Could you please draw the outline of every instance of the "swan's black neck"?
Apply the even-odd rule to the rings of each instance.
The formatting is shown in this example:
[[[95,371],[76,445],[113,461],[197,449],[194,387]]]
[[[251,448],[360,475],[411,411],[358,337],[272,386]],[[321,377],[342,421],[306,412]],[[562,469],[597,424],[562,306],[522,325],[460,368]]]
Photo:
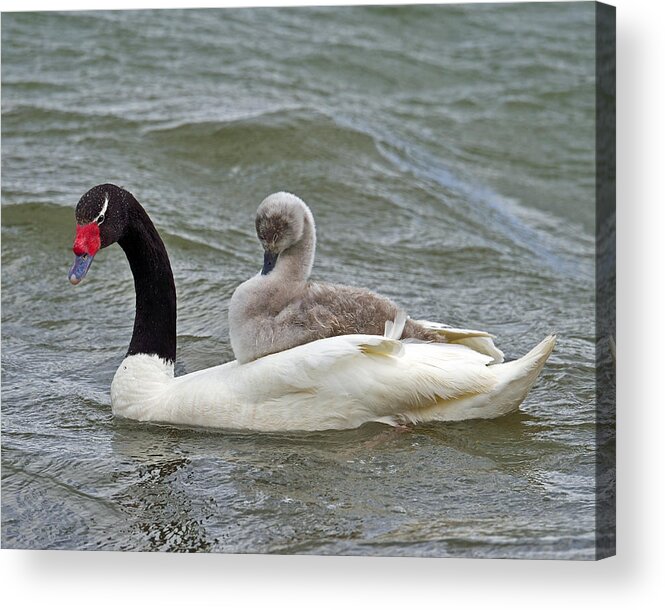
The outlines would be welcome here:
[[[118,243],[125,252],[133,274],[136,294],[136,310],[133,333],[127,355],[142,354],[154,354],[168,361],[175,362],[176,352],[176,294],[173,276],[166,248],[152,222],[143,208],[130,194],[126,200],[128,212],[128,223],[127,228]]]

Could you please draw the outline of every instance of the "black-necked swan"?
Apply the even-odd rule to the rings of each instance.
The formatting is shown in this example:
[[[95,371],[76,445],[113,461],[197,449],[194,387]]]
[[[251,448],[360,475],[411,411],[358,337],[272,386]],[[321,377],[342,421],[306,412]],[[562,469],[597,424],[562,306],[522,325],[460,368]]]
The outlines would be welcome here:
[[[244,364],[235,361],[174,378],[176,335],[176,295],[169,259],[162,240],[144,209],[130,192],[109,183],[94,187],[83,196],[76,207],[75,261],[68,275],[71,282],[77,285],[86,274],[97,251],[117,241],[126,253],[134,278],[136,294],[135,325],[127,354],[110,384],[113,414],[136,420],[209,427],[266,431],[348,429],[372,421],[394,424],[496,417],[516,410],[535,381],[554,345],[555,338],[551,335],[518,361],[487,366],[492,358],[459,344],[399,342],[405,320],[402,316],[386,326],[386,335],[345,335],[318,340]]]
[[[305,202],[292,193],[278,192],[266,197],[258,207],[255,223],[257,235],[264,251],[264,264],[261,272],[240,285],[233,294],[229,306],[229,330],[231,343],[236,359],[243,363],[319,339],[346,334],[383,334],[385,321],[395,319],[400,309],[393,301],[369,290],[345,285],[309,281],[315,257],[316,232],[313,214]],[[488,332],[454,328],[428,321],[407,319],[401,338],[432,342],[462,343],[492,357],[492,363],[503,362],[503,354],[493,343],[491,336]]]

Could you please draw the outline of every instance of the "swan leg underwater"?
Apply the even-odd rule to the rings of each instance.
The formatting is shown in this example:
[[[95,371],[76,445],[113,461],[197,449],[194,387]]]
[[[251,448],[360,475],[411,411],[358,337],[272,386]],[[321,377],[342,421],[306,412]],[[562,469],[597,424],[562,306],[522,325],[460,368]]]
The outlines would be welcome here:
[[[176,292],[167,250],[147,213],[130,192],[112,184],[101,184],[84,193],[76,207],[75,261],[68,275],[71,284],[79,284],[88,272],[96,252],[116,242],[125,252],[133,275],[136,295],[135,321],[128,350],[111,383],[111,402],[114,415],[135,420],[217,428],[268,431],[350,429],[371,421],[395,425],[433,421],[450,421],[499,417],[517,409],[535,382],[555,344],[555,336],[549,336],[517,361],[493,364],[495,358],[459,343],[429,343],[400,341],[407,319],[401,312],[385,325],[385,335],[351,334],[320,339],[243,364],[236,361],[175,377],[176,333]]]

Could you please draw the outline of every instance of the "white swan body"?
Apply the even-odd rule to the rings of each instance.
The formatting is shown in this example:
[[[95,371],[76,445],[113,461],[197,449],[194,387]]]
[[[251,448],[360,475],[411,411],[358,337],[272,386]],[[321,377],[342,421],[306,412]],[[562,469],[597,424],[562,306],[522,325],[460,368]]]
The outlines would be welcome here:
[[[268,431],[351,429],[368,422],[381,422],[393,425],[431,421],[454,421],[502,416],[517,409],[532,386],[554,346],[555,338],[551,335],[522,358],[508,363],[487,365],[493,359],[463,345],[411,343],[374,335],[346,335],[319,340],[244,364],[233,362],[178,377],[173,377],[173,366],[156,356],[141,354],[125,357],[110,387],[114,415],[137,420],[217,428]]]

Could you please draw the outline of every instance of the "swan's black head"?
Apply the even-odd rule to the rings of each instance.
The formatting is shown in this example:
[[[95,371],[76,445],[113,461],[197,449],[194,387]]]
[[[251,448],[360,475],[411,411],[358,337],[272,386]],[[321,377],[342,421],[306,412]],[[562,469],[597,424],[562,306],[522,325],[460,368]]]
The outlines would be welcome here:
[[[77,284],[85,277],[95,255],[99,250],[113,244],[121,238],[127,225],[128,217],[127,201],[131,196],[127,191],[113,184],[103,184],[94,187],[84,194],[78,202],[75,213],[77,225],[73,249],[76,259],[69,273],[69,279],[72,284]]]

